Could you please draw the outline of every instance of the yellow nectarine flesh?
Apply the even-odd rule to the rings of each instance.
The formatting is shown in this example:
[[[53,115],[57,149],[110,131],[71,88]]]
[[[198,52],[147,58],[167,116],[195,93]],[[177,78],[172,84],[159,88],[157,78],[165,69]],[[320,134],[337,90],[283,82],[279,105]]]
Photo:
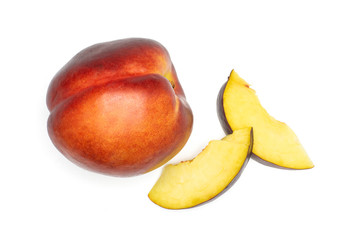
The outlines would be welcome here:
[[[249,159],[251,153],[252,139],[252,132],[251,128],[245,128],[236,131],[232,134],[220,140],[211,140],[204,150],[196,157],[192,160],[182,162],[178,164],[165,166],[160,177],[148,195],[153,202],[165,208],[174,209],[179,209],[193,207],[212,199],[229,187],[239,175]]]
[[[250,88],[249,84],[244,80],[234,71],[232,71],[229,78],[220,95],[218,104],[222,105],[222,112],[218,113],[225,115],[220,118],[225,131],[229,134],[229,128],[234,131],[246,127],[253,127],[254,135],[254,140],[253,153],[262,159],[269,162],[282,167],[296,169],[308,169],[314,166],[295,134],[286,124],[275,119],[267,113],[267,111],[262,107],[258,98],[254,90]]]

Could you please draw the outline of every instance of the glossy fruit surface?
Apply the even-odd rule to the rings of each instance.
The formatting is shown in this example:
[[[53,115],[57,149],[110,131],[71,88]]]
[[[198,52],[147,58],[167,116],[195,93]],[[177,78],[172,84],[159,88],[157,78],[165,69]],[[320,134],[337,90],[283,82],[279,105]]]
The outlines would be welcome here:
[[[148,172],[164,164],[179,152],[188,140],[192,129],[193,117],[167,50],[159,43],[149,39],[131,38],[93,45],[83,50],[73,57],[55,76],[50,84],[47,95],[47,104],[50,114],[48,121],[48,132],[51,139],[60,152],[73,162],[85,168],[93,171],[116,176],[131,176]]]

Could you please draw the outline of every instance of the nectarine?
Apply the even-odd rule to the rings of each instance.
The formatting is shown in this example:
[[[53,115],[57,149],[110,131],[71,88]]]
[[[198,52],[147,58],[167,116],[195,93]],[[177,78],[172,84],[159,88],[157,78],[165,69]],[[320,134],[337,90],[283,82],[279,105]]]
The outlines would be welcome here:
[[[253,153],[267,162],[284,168],[301,169],[308,169],[314,166],[297,137],[288,125],[273,118],[267,112],[261,105],[259,100],[254,90],[249,87],[251,86],[234,71],[232,71],[228,80],[220,90],[217,102],[218,113],[219,119],[224,130],[228,134],[235,130],[247,127],[253,127],[254,135],[254,140]]]
[[[197,156],[193,160],[185,161],[175,165],[170,164],[165,166],[160,177],[149,193],[149,198],[155,203],[162,207],[170,209],[180,209],[194,207],[214,199],[222,194],[234,184],[244,169],[251,156],[253,140],[251,128],[243,128],[235,131],[221,140],[211,140],[204,150]]]
[[[192,112],[188,104],[167,50],[159,43],[149,39],[131,38],[93,45],[83,50],[73,57],[53,78],[48,89],[47,98],[47,104],[50,114],[48,121],[48,132],[51,139],[59,151],[76,164],[93,171],[116,176],[129,176],[146,173],[164,164],[180,151],[189,138],[192,128],[193,119]]]

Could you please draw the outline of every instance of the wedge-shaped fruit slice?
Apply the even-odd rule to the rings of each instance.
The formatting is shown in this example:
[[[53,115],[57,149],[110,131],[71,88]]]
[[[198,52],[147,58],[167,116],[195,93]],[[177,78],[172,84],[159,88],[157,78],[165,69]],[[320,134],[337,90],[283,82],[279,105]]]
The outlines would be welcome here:
[[[164,167],[162,174],[151,190],[148,196],[152,201],[162,207],[170,209],[180,209],[193,207],[214,198],[229,188],[239,177],[250,157],[252,146],[252,128],[245,128],[235,131],[221,140],[214,140],[209,142],[208,146],[196,157],[193,160],[185,161],[175,165],[170,164]]]
[[[246,127],[253,127],[254,135],[254,140],[253,153],[262,159],[273,164],[286,168],[299,169],[308,169],[314,166],[295,134],[285,123],[278,121],[269,115],[266,110],[262,107],[254,90],[250,88],[249,84],[239,77],[235,71],[232,71],[228,80],[220,90],[218,97],[217,104],[218,116],[224,131],[228,134],[238,129]]]

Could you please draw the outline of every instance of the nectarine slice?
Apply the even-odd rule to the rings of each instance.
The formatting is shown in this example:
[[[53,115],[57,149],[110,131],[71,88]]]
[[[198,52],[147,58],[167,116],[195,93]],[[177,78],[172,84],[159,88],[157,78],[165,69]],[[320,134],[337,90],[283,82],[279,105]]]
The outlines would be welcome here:
[[[162,207],[170,209],[180,209],[193,207],[214,198],[229,188],[239,177],[250,157],[252,146],[252,128],[244,128],[233,132],[231,135],[227,136],[221,140],[211,140],[204,150],[196,157],[193,160],[185,161],[175,165],[170,164],[165,167],[160,177],[148,195],[152,201]]]
[[[219,92],[217,104],[218,110],[218,115],[224,131],[228,134],[235,130],[247,127],[253,127],[254,135],[254,140],[253,153],[262,159],[273,164],[286,168],[299,169],[308,169],[314,166],[295,134],[285,123],[278,121],[269,115],[266,110],[262,107],[258,98],[254,90],[250,88],[249,84],[244,80],[234,71],[232,71],[228,80],[223,86]]]

